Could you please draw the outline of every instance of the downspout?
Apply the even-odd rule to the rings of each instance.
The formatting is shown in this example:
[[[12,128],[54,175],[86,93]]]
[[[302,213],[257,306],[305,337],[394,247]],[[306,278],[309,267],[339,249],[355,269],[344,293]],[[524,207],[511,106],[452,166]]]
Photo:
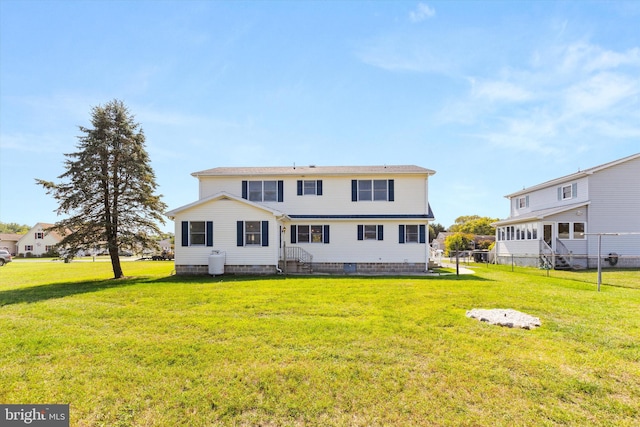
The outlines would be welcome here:
[[[427,217],[426,224],[426,233],[425,240],[426,238],[425,245],[426,245],[425,252],[425,272],[429,272],[429,262],[431,250],[429,239],[430,232],[429,231],[429,220]],[[425,179],[425,214],[428,218],[429,210],[428,184],[429,176],[428,173]]]

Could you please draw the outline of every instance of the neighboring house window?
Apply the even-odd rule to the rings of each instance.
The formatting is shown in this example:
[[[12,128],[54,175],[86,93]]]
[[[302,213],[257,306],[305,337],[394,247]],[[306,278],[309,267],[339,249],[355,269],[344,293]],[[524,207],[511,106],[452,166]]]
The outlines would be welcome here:
[[[242,181],[242,198],[255,202],[283,202],[283,180],[278,181],[272,180],[274,181]]]
[[[565,200],[575,198],[577,197],[577,183],[574,183],[569,185],[558,187],[557,191],[558,193],[558,200]]]
[[[28,251],[33,251],[33,245],[25,245],[25,252]]]
[[[36,232],[35,235],[35,239],[43,239],[44,237],[44,233],[42,232]]]
[[[352,180],[352,201],[394,201],[394,180]]]
[[[558,239],[585,239],[585,222],[576,222],[572,223],[564,222],[560,222],[558,225]]]
[[[558,223],[558,238],[561,239],[569,239],[570,237],[570,228],[569,223]]]
[[[423,223],[419,225],[399,225],[399,243],[403,244],[406,243],[426,243],[426,227]]]
[[[269,246],[269,221],[237,221],[237,246]]]
[[[300,243],[323,243],[327,244],[330,243],[329,230],[329,225],[291,225],[291,244]]]
[[[357,240],[383,240],[383,225],[357,225]]]
[[[323,195],[322,191],[323,187],[322,185],[323,181],[321,180],[297,180],[297,195]]]
[[[529,207],[529,196],[525,196],[527,197],[522,197],[517,199],[517,205],[519,209],[523,209],[524,208]]]
[[[182,240],[181,242],[182,246],[213,246],[213,221],[182,221]]]

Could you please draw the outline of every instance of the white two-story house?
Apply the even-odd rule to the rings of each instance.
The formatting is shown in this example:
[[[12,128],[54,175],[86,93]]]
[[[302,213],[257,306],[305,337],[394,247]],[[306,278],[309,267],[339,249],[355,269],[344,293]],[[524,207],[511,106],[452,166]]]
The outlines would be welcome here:
[[[18,240],[16,245],[18,254],[22,256],[34,256],[39,257],[51,252],[57,244],[61,242],[63,238],[58,232],[48,230],[54,225],[49,223],[38,223]]]
[[[225,273],[272,274],[280,272],[373,273],[387,272],[398,273],[423,272],[427,270],[429,257],[428,225],[434,218],[428,199],[428,178],[436,172],[417,166],[355,166],[230,167],[221,167],[193,173],[199,182],[199,200],[168,212],[167,216],[175,222],[175,264],[177,274],[208,274],[212,256],[219,261],[223,256]]]
[[[496,223],[496,258],[499,263],[515,263],[519,265],[540,266],[552,268],[595,268],[599,251],[605,260],[605,266],[640,267],[640,153],[627,157],[533,186],[505,196],[510,202],[510,217]]]

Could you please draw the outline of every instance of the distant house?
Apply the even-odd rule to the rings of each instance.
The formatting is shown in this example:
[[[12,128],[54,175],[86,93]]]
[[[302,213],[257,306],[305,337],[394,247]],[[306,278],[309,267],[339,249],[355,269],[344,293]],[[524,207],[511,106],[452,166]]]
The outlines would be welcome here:
[[[417,166],[402,166],[280,167],[221,167],[194,173],[199,182],[199,200],[166,213],[175,223],[175,265],[177,274],[207,274],[211,260],[220,256],[212,252],[224,253],[224,272],[266,274],[285,271],[341,273],[420,272],[427,270],[430,253],[428,242],[428,223],[434,219],[428,200],[428,178],[436,172]]]
[[[434,251],[440,250],[446,252],[445,248],[446,248],[445,242],[447,237],[456,234],[455,232],[439,232],[435,239],[432,241],[431,246]],[[495,236],[489,235],[473,235],[473,240],[469,249],[479,249],[482,242],[485,241],[495,242]]]
[[[516,263],[533,266],[548,266],[552,268],[595,267],[597,264],[599,233],[617,233],[600,237],[602,253],[606,258],[606,264],[627,267],[640,267],[640,224],[640,153],[542,183],[505,196],[511,205],[509,218],[496,222],[496,262],[509,263],[514,259]]]
[[[11,253],[14,257],[18,253],[17,248],[18,241],[24,236],[20,234],[0,233],[0,249],[4,249]]]
[[[438,250],[445,251],[445,241],[448,236],[455,234],[456,233],[450,232],[439,232],[435,239],[431,242],[431,246],[433,250],[438,251]]]
[[[48,252],[57,244],[62,241],[63,237],[58,233],[54,231],[46,231],[48,228],[53,227],[53,224],[45,223],[38,223],[33,227],[17,241],[17,253],[24,255],[29,254],[33,256],[41,256]]]

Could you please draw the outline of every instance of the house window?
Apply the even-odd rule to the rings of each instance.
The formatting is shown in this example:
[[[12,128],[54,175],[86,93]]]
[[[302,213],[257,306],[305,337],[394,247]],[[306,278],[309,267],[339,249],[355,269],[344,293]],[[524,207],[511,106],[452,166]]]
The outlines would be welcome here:
[[[383,240],[383,225],[357,225],[357,240]]]
[[[242,181],[242,198],[255,202],[283,202],[283,181],[277,181]]]
[[[584,239],[585,237],[585,223],[581,222],[575,222],[577,223],[573,223],[573,239]]]
[[[35,239],[43,239],[44,237],[44,233],[42,232],[36,232],[35,235]]]
[[[261,221],[245,221],[245,245],[261,245]]]
[[[181,242],[182,246],[213,246],[213,221],[182,221],[182,240]]]
[[[517,199],[517,203],[518,209],[522,209],[528,207],[529,207],[529,196],[525,196],[527,197],[522,197]]]
[[[29,251],[33,251],[33,245],[25,245],[25,252]]]
[[[190,223],[189,233],[189,237],[190,245],[193,246],[201,245],[205,245],[205,221],[196,221]]]
[[[574,198],[578,197],[577,196],[577,183],[574,183],[569,185],[558,187],[558,200],[566,200]]]
[[[237,246],[269,246],[269,221],[237,221]]]
[[[563,223],[565,222],[561,223],[558,223],[558,238],[561,239],[569,239],[570,237],[570,228],[569,223]]]
[[[291,228],[291,244],[300,243],[329,243],[329,225],[293,225]]]
[[[52,245],[45,245],[45,251],[48,252],[53,251],[51,250],[55,247]]]
[[[322,180],[297,180],[297,195],[322,195]]]
[[[297,225],[297,243],[323,243],[323,225]]]
[[[419,225],[399,225],[399,243],[426,243],[426,227],[423,223]]]
[[[352,180],[352,201],[394,201],[394,180]]]
[[[533,240],[537,240],[538,239],[537,234],[537,224],[534,223],[532,226],[532,238]]]
[[[406,228],[406,235],[405,242],[410,243],[417,243],[418,241],[418,225],[407,225]]]

